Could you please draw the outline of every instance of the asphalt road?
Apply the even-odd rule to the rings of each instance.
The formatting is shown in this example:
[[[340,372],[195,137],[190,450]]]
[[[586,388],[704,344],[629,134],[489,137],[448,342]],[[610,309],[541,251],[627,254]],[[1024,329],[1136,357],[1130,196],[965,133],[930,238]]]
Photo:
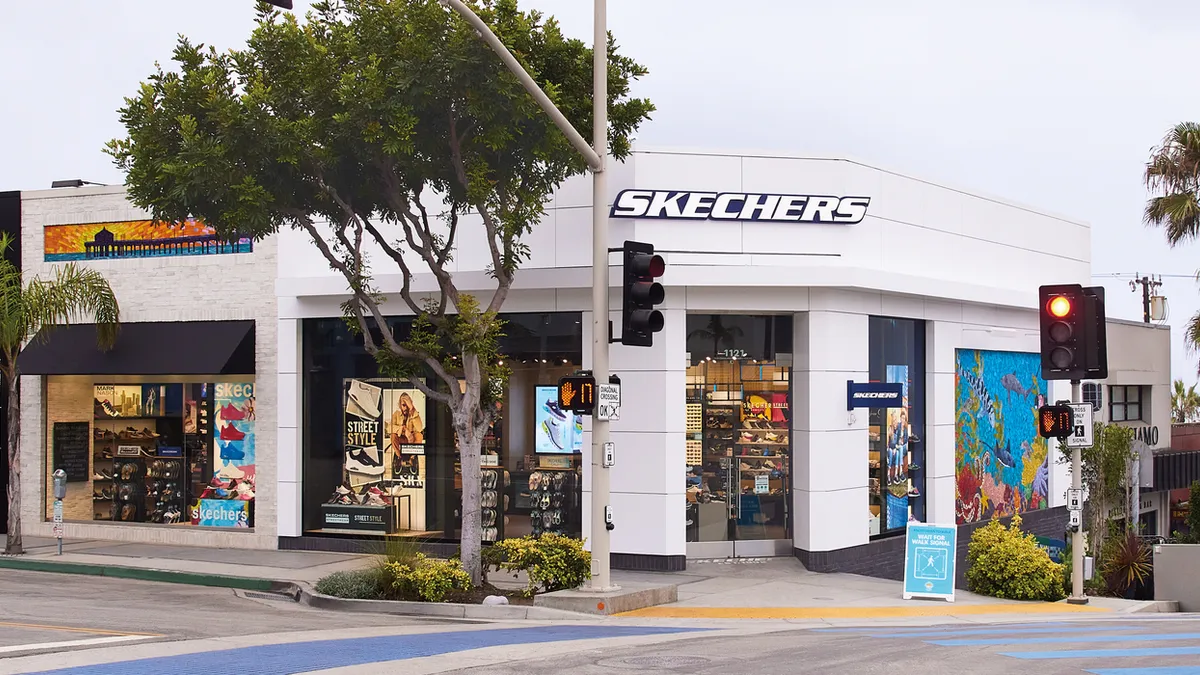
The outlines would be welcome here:
[[[1112,620],[1050,624],[959,625],[935,627],[781,631],[747,636],[699,636],[646,647],[590,650],[568,655],[451,671],[463,675],[612,675],[623,672],[649,675],[686,673],[690,675],[752,675],[912,673],[969,673],[976,675],[1031,673],[1054,675],[1097,673],[1104,675],[1200,675],[1200,615],[1165,621],[1143,615],[1124,622]]]
[[[285,598],[249,597],[234,590],[100,577],[6,570],[0,570],[0,658],[38,651],[93,647],[107,642],[38,648],[41,645],[125,637],[135,638],[139,641],[176,640],[357,627],[430,625],[430,621],[378,615],[335,614],[301,606]]]

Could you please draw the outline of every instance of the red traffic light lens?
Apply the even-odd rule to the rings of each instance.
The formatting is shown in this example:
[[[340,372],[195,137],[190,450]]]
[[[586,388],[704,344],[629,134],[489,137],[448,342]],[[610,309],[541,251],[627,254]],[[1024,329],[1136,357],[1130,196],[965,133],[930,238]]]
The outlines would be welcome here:
[[[1071,301],[1067,297],[1059,295],[1051,299],[1048,304],[1048,310],[1050,314],[1057,318],[1063,318],[1070,314],[1072,307]]]

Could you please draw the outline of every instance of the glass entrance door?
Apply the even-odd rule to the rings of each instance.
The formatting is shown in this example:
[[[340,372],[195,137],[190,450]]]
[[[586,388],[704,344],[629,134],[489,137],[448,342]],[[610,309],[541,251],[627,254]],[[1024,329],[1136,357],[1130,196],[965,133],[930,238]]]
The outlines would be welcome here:
[[[694,558],[753,557],[783,555],[791,553],[790,482],[790,370],[769,361],[707,358],[688,369],[687,420],[687,527],[688,556]]]

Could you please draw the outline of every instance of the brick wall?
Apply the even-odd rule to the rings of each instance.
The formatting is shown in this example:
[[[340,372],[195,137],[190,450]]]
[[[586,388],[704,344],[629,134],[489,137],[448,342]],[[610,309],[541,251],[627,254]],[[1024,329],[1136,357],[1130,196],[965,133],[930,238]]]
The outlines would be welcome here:
[[[252,532],[201,530],[193,528],[82,522],[67,523],[63,529],[66,538],[95,538],[145,542],[245,548],[277,548],[277,303],[275,293],[277,270],[277,247],[275,237],[254,244],[254,253],[89,261],[81,263],[102,273],[116,292],[123,322],[231,320],[248,319],[256,320],[256,461],[257,481],[255,527]],[[27,192],[22,194],[22,258],[26,276],[51,273],[55,264],[43,262],[44,226],[148,219],[150,215],[128,203],[120,186]],[[48,434],[50,414],[58,405],[47,397],[42,376],[23,376],[22,381],[22,513],[26,535],[49,536],[52,530],[45,510]]]
[[[794,548],[794,555],[811,571],[845,573],[902,581],[904,569],[905,538],[901,535],[850,548],[825,552],[812,552]],[[1066,529],[1067,515],[1065,506],[1033,511],[1022,514],[1022,529],[1039,536],[1063,538]],[[956,587],[962,589],[967,587],[965,575],[967,549],[972,533],[987,522],[959,525],[957,539]],[[1007,526],[1012,518],[1005,518],[1000,520]]]
[[[93,391],[90,380],[74,378],[48,378],[45,391],[47,401],[45,435],[48,444],[52,444],[54,424],[58,422],[88,422],[91,430]],[[73,520],[84,521],[93,519],[93,481],[67,483],[67,494],[63,501],[63,521]],[[46,461],[43,468],[44,479],[44,514],[51,515],[53,508],[53,467]],[[94,464],[89,463],[89,474],[95,470]],[[103,504],[106,510],[111,504]]]

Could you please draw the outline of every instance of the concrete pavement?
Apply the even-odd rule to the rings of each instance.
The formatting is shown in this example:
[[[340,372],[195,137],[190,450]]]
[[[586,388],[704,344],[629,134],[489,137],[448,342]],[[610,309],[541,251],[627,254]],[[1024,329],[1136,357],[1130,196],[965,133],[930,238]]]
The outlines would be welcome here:
[[[729,560],[689,561],[687,570],[679,573],[613,572],[614,583],[676,585],[678,602],[619,614],[619,618],[682,620],[768,619],[773,620],[842,620],[926,617],[967,618],[1033,615],[1048,616],[1162,610],[1154,604],[1104,599],[1083,607],[1064,603],[1017,603],[959,591],[954,602],[902,599],[899,582],[852,575],[812,573],[791,557]],[[63,556],[55,555],[55,540],[28,538],[28,553],[18,558],[0,557],[0,568],[15,564],[45,568],[66,563],[91,574],[97,571],[108,575],[178,581],[253,590],[269,590],[276,581],[310,586],[331,572],[361,568],[373,564],[374,556],[298,551],[219,549],[96,541],[72,541],[65,543]],[[491,580],[499,586],[523,587],[525,580],[494,573]]]

